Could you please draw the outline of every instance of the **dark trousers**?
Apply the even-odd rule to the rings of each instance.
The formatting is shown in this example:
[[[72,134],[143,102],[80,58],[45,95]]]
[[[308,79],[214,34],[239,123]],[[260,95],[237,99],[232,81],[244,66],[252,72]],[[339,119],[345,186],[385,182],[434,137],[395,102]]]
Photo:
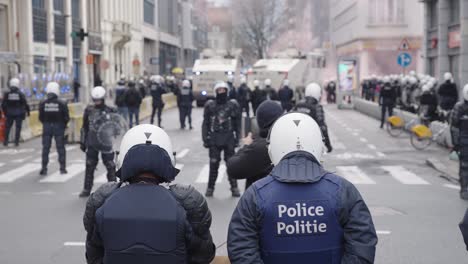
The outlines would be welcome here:
[[[242,112],[246,112],[247,117],[250,117],[250,107],[249,102],[244,102],[241,104],[242,110]]]
[[[225,151],[224,152],[224,158],[225,162],[235,154],[235,147],[233,146],[212,146],[209,150],[210,163],[208,188],[214,188],[215,186],[218,175],[218,171],[221,159],[221,152]],[[229,177],[229,182],[231,186],[231,188],[236,188],[237,186],[237,180],[233,179],[234,178]]]
[[[336,103],[336,93],[334,92],[331,92],[327,93],[327,103]]]
[[[459,159],[459,173],[461,192],[467,192],[468,190],[468,138],[461,136],[459,140],[460,141],[459,146],[460,144],[459,151],[460,152]]]
[[[58,160],[60,165],[60,169],[66,169],[66,161],[65,138],[65,124],[55,123],[43,123],[42,147],[42,167],[46,169],[49,162],[49,155],[52,142],[52,139],[55,139],[56,147],[58,155]]]
[[[157,111],[158,125],[161,126],[162,119],[161,118],[164,107],[164,104],[153,104],[152,112],[151,117],[150,123],[153,124],[154,122],[154,118]]]
[[[289,101],[282,101],[281,103],[283,110],[287,112],[291,111],[291,110],[293,107],[292,103]]]
[[[6,116],[6,123],[5,138],[5,142],[3,143],[7,144],[9,140],[9,136],[11,128],[13,127],[13,123],[15,123],[15,129],[16,127],[14,143],[17,145],[19,144],[20,136],[21,135],[22,123],[24,118],[21,116],[16,116],[14,117],[10,116]]]
[[[94,179],[94,173],[96,169],[98,163],[99,157],[99,153],[100,151],[94,148],[88,146],[86,154],[86,165],[84,185],[84,189],[90,191],[92,190]],[[116,181],[116,167],[114,161],[114,152],[108,153],[101,152],[101,158],[103,163],[107,170],[107,178],[109,182]]]
[[[390,105],[382,104],[381,107],[382,112],[381,117],[381,126],[382,128],[385,123],[385,119],[387,111],[388,112],[388,116],[392,116],[393,114],[393,110],[394,106],[392,105]]]
[[[185,124],[186,119],[188,118],[189,126],[192,127],[192,115],[191,117],[192,111],[192,106],[180,106],[179,109],[179,116],[180,120],[181,128],[185,128],[186,127]]]
[[[139,107],[128,107],[129,117],[129,125],[131,129],[133,126],[133,118],[135,118],[135,124],[138,125],[139,125]]]

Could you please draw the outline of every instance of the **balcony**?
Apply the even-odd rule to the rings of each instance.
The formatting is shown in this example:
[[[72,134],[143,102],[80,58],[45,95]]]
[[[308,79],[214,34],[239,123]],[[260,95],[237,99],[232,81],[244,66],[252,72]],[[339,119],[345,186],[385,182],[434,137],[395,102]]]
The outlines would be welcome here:
[[[131,40],[132,37],[131,32],[131,25],[132,24],[121,21],[120,21],[113,23],[112,37],[112,41],[115,47],[121,47]]]

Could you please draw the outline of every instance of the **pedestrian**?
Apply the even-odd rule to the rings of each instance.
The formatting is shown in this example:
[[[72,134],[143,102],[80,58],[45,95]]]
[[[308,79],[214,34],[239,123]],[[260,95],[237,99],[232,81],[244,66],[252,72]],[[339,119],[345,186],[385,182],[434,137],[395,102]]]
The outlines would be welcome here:
[[[258,106],[267,99],[267,94],[266,92],[260,84],[261,83],[257,80],[254,80],[253,85],[254,83],[254,90],[252,94],[252,104],[254,113],[256,113]]]
[[[237,89],[234,85],[234,75],[230,74],[229,74],[226,81],[228,85],[229,91],[229,99],[232,100],[238,100],[238,94]]]
[[[189,80],[183,80],[182,85],[181,89],[177,92],[177,100],[179,111],[179,116],[181,128],[182,130],[186,128],[186,119],[188,119],[189,127],[190,131],[191,130],[193,129],[192,124],[192,106],[194,98],[193,95],[190,82]]]
[[[79,79],[75,78],[73,84],[74,98],[74,102],[79,102],[80,100],[80,92],[79,92],[81,85],[78,80]]]
[[[294,94],[293,90],[289,87],[289,83],[290,83],[288,79],[285,79],[283,82],[283,87],[279,90],[278,95],[278,97],[281,103],[282,108],[287,112],[291,111],[291,110],[293,107],[293,102]]]
[[[151,77],[151,82],[150,91],[152,98],[152,112],[150,122],[152,124],[154,124],[154,118],[157,112],[158,123],[158,126],[162,128],[162,113],[165,105],[162,96],[164,95],[163,94],[167,93],[166,87],[164,87],[162,77],[158,75],[156,75]]]
[[[81,131],[81,136],[80,149],[86,153],[86,167],[85,172],[84,187],[82,191],[79,195],[79,197],[87,197],[90,195],[93,185],[94,179],[94,175],[98,162],[99,153],[101,153],[101,159],[107,171],[107,178],[109,182],[116,181],[114,157],[114,152],[112,147],[106,146],[101,149],[101,139],[99,134],[99,128],[94,127],[94,125],[99,124],[102,119],[108,121],[110,114],[117,114],[117,110],[105,104],[105,96],[106,92],[103,87],[98,86],[93,88],[91,92],[91,96],[93,101],[93,104],[86,107],[83,117],[83,125]]]
[[[215,185],[218,175],[218,171],[221,159],[221,153],[224,152],[224,158],[226,162],[235,154],[235,147],[239,144],[241,125],[241,119],[240,108],[238,104],[235,100],[228,100],[229,91],[227,83],[219,82],[214,87],[215,100],[210,100],[205,104],[204,113],[204,118],[202,126],[202,138],[205,148],[209,149],[210,165],[208,186],[205,195],[207,197],[212,197],[214,192]],[[229,181],[231,188],[232,197],[239,197],[240,193],[235,179],[229,177]]]
[[[336,85],[335,81],[331,80],[328,83],[326,88],[327,92],[327,103],[332,104],[336,103]]]
[[[26,116],[30,116],[30,108],[27,102],[24,94],[19,90],[20,82],[18,78],[12,78],[9,83],[10,91],[6,93],[3,98],[2,105],[2,109],[4,114],[6,118],[6,122],[5,139],[3,145],[8,147],[10,131],[15,123],[15,136],[14,143],[16,147],[19,146],[20,134],[21,136],[22,123]]]
[[[382,79],[382,85],[380,91],[379,102],[379,106],[381,106],[381,121],[380,128],[383,128],[385,121],[386,114],[387,112],[389,117],[393,115],[393,109],[395,106],[397,96],[396,92],[390,82],[390,78],[387,76]]]
[[[273,167],[268,152],[268,148],[267,137],[270,129],[273,124],[284,112],[283,108],[277,102],[271,101],[265,101],[257,108],[256,118],[259,129],[260,129],[259,134],[254,136],[250,132],[247,137],[242,140],[244,145],[241,149],[228,160],[226,165],[228,176],[238,180],[242,179],[246,179],[245,191],[254,183],[254,182],[267,176]]]
[[[274,167],[268,176],[254,183],[244,194],[239,201],[229,224],[227,246],[229,258],[232,264],[251,263],[374,263],[377,240],[377,236],[370,212],[367,206],[356,187],[345,179],[325,170],[319,162],[322,158],[323,146],[321,131],[316,122],[310,116],[300,113],[290,113],[283,116],[276,121],[270,131],[268,152]]]
[[[127,90],[126,79],[125,75],[121,75],[120,80],[119,80],[115,89],[115,105],[117,106],[117,110],[120,115],[126,120],[128,120],[128,114],[129,116],[128,108],[126,104],[125,95]]]
[[[238,102],[241,108],[242,108],[242,112],[245,112],[247,117],[250,118],[250,108],[249,104],[251,100],[251,91],[247,84],[247,79],[244,75],[241,78],[241,84],[238,89],[238,97],[237,95]]]
[[[314,119],[318,124],[321,130],[323,138],[324,143],[329,153],[333,150],[329,136],[327,127],[325,119],[325,114],[322,106],[320,103],[322,88],[316,83],[311,83],[306,87],[305,92],[305,99],[297,104],[295,108],[295,111],[303,113],[308,115]]]
[[[448,72],[444,74],[444,83],[441,84],[438,91],[438,94],[440,98],[440,106],[443,110],[450,111],[452,110],[455,105],[458,101],[458,90],[457,85],[453,82],[453,78],[451,73]]]
[[[265,87],[264,89],[266,92],[267,96],[267,100],[278,100],[278,95],[276,90],[271,86],[272,84],[272,83],[271,79],[266,79],[264,82]]]
[[[53,138],[57,147],[58,159],[60,167],[60,174],[67,174],[66,165],[65,134],[66,126],[70,119],[69,114],[69,110],[66,102],[59,99],[60,93],[60,87],[58,83],[54,82],[49,82],[46,88],[47,98],[39,104],[39,121],[43,124],[42,145],[42,167],[40,171],[40,175],[47,175],[47,168],[49,161],[49,154]]]
[[[179,172],[175,167],[175,159],[172,153],[172,144],[168,135],[161,128],[147,124],[135,127],[127,132],[122,140],[118,160],[120,183],[106,183],[89,197],[84,214],[83,221],[86,232],[86,257],[87,263],[163,263],[167,264],[186,263],[203,264],[210,263],[216,254],[210,231],[212,217],[205,198],[194,187],[176,184],[168,187],[163,185],[173,181]]]
[[[459,152],[459,166],[460,198],[464,200],[468,200],[468,83],[463,89],[463,101],[456,104],[453,110],[451,123],[452,127],[451,132],[452,130],[452,137],[454,140],[454,151]],[[457,129],[459,133],[453,133],[456,131],[453,128]]]
[[[468,208],[466,211],[463,219],[459,225],[459,227],[461,231],[466,247],[466,248],[468,252]]]
[[[142,97],[140,93],[136,88],[135,82],[131,81],[128,84],[128,89],[125,94],[124,99],[125,97],[125,105],[127,106],[129,114],[129,127],[132,128],[134,123],[133,120],[135,120],[135,124],[139,126],[139,114],[140,108],[142,101]]]

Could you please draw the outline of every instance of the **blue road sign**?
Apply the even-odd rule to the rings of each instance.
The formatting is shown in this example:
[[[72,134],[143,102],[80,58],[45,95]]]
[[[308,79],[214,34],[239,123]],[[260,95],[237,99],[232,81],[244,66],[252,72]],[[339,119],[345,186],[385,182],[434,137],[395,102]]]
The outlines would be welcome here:
[[[412,56],[408,53],[404,52],[406,53],[400,53],[397,58],[397,62],[401,67],[405,68],[412,64]]]

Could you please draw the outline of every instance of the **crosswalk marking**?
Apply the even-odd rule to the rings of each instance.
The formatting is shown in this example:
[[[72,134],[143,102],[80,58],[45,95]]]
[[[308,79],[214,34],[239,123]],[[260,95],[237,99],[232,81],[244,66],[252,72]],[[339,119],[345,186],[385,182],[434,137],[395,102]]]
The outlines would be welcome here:
[[[177,153],[176,157],[177,159],[181,159],[185,157],[189,152],[191,150],[187,149],[183,149],[183,150],[178,153]]]
[[[413,173],[401,166],[382,166],[382,170],[383,169],[389,173],[390,173],[393,178],[402,183],[408,185],[428,185],[429,183]]]
[[[107,177],[107,171],[103,173],[102,173],[98,176],[94,178],[94,182],[95,184],[104,183],[108,182]]]
[[[372,144],[368,144],[368,148],[373,149],[371,150],[376,150],[376,146]]]
[[[176,168],[180,170],[182,170],[184,168],[184,164],[176,164],[175,168]]]
[[[0,183],[10,183],[29,174],[30,173],[34,172],[38,172],[40,168],[40,164],[35,164],[29,163],[22,166],[4,173],[0,174]]]
[[[67,181],[76,176],[84,171],[84,166],[80,164],[73,164],[67,168],[68,173],[66,174],[61,174],[60,171],[56,171],[56,172],[48,176],[47,176],[40,180],[40,183],[62,183]]]
[[[0,167],[3,167],[5,164],[6,163],[0,163]]]
[[[196,183],[208,183],[209,177],[209,165],[205,165],[200,172],[196,180]],[[216,183],[221,183],[226,173],[226,166],[223,164],[222,166],[221,164],[218,170],[218,177]]]
[[[375,184],[377,183],[364,173],[361,169],[356,166],[338,166],[337,169],[341,176],[348,180],[349,181],[354,184]]]

